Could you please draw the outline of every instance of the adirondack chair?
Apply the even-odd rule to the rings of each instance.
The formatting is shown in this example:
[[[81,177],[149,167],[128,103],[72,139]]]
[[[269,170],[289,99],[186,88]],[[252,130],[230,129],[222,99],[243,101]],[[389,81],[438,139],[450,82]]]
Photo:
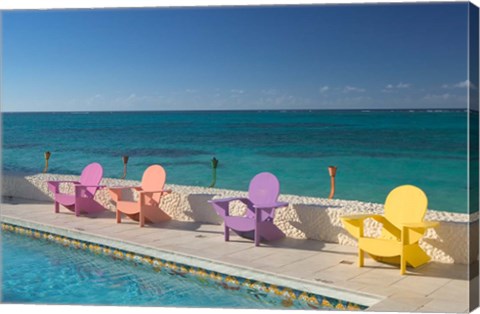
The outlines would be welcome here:
[[[209,200],[218,215],[224,219],[224,233],[225,241],[229,241],[229,231],[231,229],[239,235],[246,238],[254,239],[255,246],[259,246],[261,240],[271,241],[276,240],[285,236],[283,232],[273,223],[276,208],[288,206],[287,202],[278,202],[277,199],[280,193],[280,185],[278,180],[272,173],[264,172],[256,175],[251,181],[249,187],[248,198],[234,197],[222,199]],[[245,204],[247,208],[245,216],[230,216],[229,211],[229,204],[234,201],[239,201]]]
[[[162,196],[171,192],[171,190],[163,190],[166,179],[166,173],[163,167],[159,165],[152,165],[145,170],[140,187],[110,187],[109,189],[111,197],[116,203],[116,222],[121,223],[122,214],[126,215],[130,218],[139,222],[140,227],[143,227],[145,223],[155,223],[169,220],[172,218],[158,207]],[[138,192],[139,196],[138,201],[126,200],[121,193],[126,190],[134,190]]]
[[[428,201],[427,197],[423,191],[417,187],[410,185],[403,185],[392,190],[387,197],[385,204],[385,215],[366,214],[345,216],[341,217],[345,229],[354,237],[358,239],[358,264],[361,268],[364,264],[364,252],[367,252],[375,260],[391,264],[400,264],[400,273],[403,275],[406,271],[407,264],[413,267],[417,267],[428,262],[430,258],[420,247],[418,243],[428,228],[432,228],[438,225],[438,222],[425,221],[423,220],[426,213]],[[379,222],[383,225],[381,237],[377,238],[364,237],[363,230],[364,219],[371,218]]]
[[[105,210],[103,206],[94,200],[94,196],[98,190],[105,186],[99,184],[103,176],[103,169],[101,165],[97,163],[91,163],[84,168],[81,174],[79,181],[47,181],[48,188],[54,195],[54,207],[55,213],[59,213],[60,205],[74,212],[77,217],[82,213],[88,214],[95,213]],[[60,185],[64,183],[73,184],[74,186],[74,194],[66,194],[60,192]]]

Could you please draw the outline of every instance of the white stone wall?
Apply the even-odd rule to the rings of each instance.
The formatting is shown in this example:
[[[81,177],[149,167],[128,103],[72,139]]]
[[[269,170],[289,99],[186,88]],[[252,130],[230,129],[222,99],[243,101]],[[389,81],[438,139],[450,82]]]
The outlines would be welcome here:
[[[288,202],[290,206],[276,210],[275,224],[289,237],[299,239],[311,239],[342,244],[356,247],[356,241],[343,229],[340,217],[344,215],[360,213],[383,213],[383,205],[367,202],[325,199],[292,195],[281,195],[279,200]],[[428,210],[426,220],[441,221],[440,226],[428,231],[420,243],[421,247],[431,256],[432,260],[445,263],[459,263],[464,264],[472,262],[478,252],[473,252],[469,256],[469,245],[468,241],[469,227],[478,232],[478,214],[470,215]],[[210,199],[237,196],[247,196],[246,192],[221,189],[167,184],[166,188],[173,189],[172,193],[163,197],[159,206],[175,220],[218,224],[222,223],[222,219],[218,217],[208,201]],[[48,191],[46,180],[79,180],[76,176],[45,174],[39,174],[30,176],[2,176],[2,196],[44,201],[52,201],[52,194]],[[136,186],[141,183],[136,181],[104,178],[101,183],[108,186]],[[380,234],[381,224],[369,219],[365,223],[364,233],[368,236],[376,236]],[[101,190],[96,196],[96,200],[110,210],[115,210],[107,190]],[[240,216],[245,210],[242,203],[236,201],[231,207],[231,214]],[[72,185],[65,184],[61,186],[61,191],[73,193]],[[474,245],[470,244],[471,248],[478,248],[478,244]],[[133,192],[130,197],[135,198]]]

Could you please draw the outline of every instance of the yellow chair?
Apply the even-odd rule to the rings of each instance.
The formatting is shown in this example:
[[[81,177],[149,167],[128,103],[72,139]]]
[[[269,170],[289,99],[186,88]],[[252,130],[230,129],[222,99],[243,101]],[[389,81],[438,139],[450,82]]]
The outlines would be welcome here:
[[[407,262],[411,267],[417,267],[428,262],[430,258],[420,247],[418,242],[424,234],[428,228],[432,228],[438,225],[438,222],[427,222],[423,220],[427,210],[428,201],[424,192],[417,187],[410,185],[403,185],[392,190],[386,198],[384,209],[384,216],[373,214],[353,215],[341,217],[345,229],[353,236],[358,239],[358,263],[361,268],[364,263],[364,252],[366,252],[374,259],[378,261],[393,264],[400,264],[400,274],[405,274]],[[364,237],[363,230],[364,219],[371,218],[377,221],[383,225],[381,237],[377,238]]]

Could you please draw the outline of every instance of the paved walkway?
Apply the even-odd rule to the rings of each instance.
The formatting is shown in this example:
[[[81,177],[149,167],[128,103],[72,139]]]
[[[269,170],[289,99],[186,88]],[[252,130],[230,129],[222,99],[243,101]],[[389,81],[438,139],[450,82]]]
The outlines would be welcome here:
[[[77,217],[63,207],[58,215],[53,213],[53,204],[30,203],[23,200],[3,200],[1,207],[1,222],[20,224],[24,226],[111,246],[204,268],[212,270],[321,294],[359,303],[371,305],[368,311],[468,312],[468,269],[466,265],[430,263],[417,269],[407,269],[407,275],[401,277],[398,268],[378,263],[366,257],[365,267],[359,268],[356,264],[356,248],[317,241],[286,238],[276,242],[255,247],[253,242],[231,234],[231,242],[223,242],[223,226],[190,222],[173,221],[139,228],[138,223],[124,218],[121,224],[115,224],[115,213],[105,212],[95,217]]]

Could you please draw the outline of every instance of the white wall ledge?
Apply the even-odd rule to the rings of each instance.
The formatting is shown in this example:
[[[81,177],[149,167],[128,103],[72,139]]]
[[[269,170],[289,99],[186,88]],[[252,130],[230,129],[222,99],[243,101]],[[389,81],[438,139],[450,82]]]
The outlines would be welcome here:
[[[383,213],[383,204],[366,202],[329,199],[282,194],[279,200],[288,202],[290,206],[276,210],[275,224],[289,237],[297,239],[311,239],[328,242],[338,243],[343,245],[356,246],[356,241],[343,229],[340,216],[356,213]],[[469,252],[469,248],[478,248],[478,244],[473,244],[468,242],[469,232],[478,232],[478,213],[470,214],[463,214],[429,210],[425,220],[440,221],[440,226],[434,229],[429,229],[419,244],[435,262],[469,264],[479,252]],[[234,196],[246,196],[247,192],[213,188],[167,184],[166,187],[174,191],[163,198],[160,207],[175,220],[217,224],[221,224],[222,220],[207,201],[213,198],[220,198]],[[47,174],[37,174],[26,176],[6,175],[2,176],[2,196],[40,201],[52,201],[53,196],[48,190],[46,181],[53,180],[78,180],[78,176]],[[108,186],[125,186],[140,185],[139,181],[104,178],[101,183]],[[365,223],[365,235],[370,236],[379,236],[381,225],[369,218]],[[110,210],[115,210],[107,190],[100,190],[96,196],[96,200]],[[245,207],[239,202],[235,202],[231,207],[231,214],[236,215],[243,213]],[[62,185],[61,191],[73,193],[72,185]]]

